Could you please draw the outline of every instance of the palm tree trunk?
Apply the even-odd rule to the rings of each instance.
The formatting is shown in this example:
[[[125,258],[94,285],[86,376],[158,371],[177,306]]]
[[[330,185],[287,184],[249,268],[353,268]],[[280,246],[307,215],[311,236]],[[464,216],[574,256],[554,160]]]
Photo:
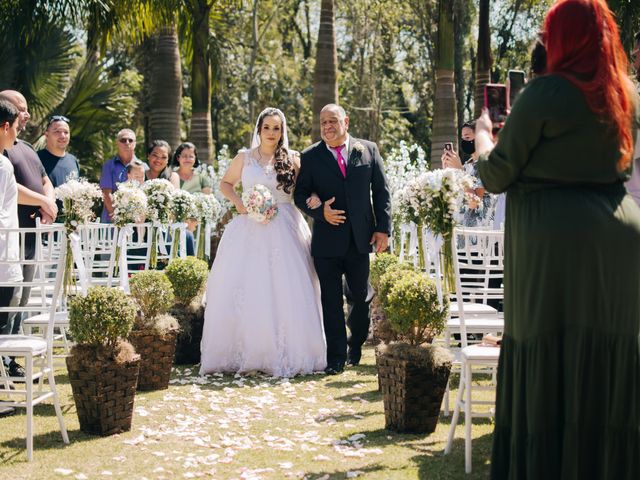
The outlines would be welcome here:
[[[156,35],[155,53],[152,68],[152,73],[149,109],[149,141],[156,139],[165,139],[174,149],[180,140],[180,121],[182,94],[182,80],[180,54],[176,26],[172,24],[161,27]]]
[[[312,141],[318,141],[320,138],[320,111],[326,104],[338,102],[337,65],[337,52],[335,30],[334,5],[334,0],[322,0],[321,5],[320,23],[317,46],[316,62],[314,75],[313,94],[313,110]]]
[[[190,132],[191,140],[197,147],[199,158],[206,163],[212,164],[213,152],[212,121],[211,113],[212,75],[211,62],[209,52],[209,18],[213,2],[201,1],[194,11],[192,36],[193,48],[193,56],[191,70],[191,81],[192,115]]]
[[[431,149],[431,162],[432,168],[441,168],[441,157],[445,142],[452,142],[457,151],[457,138],[456,101],[454,77],[454,33],[452,3],[450,0],[439,0],[438,40],[438,50],[436,74],[436,84]]]
[[[474,114],[475,118],[479,118],[484,102],[484,88],[487,83],[490,83],[490,73],[492,61],[491,56],[489,21],[490,0],[480,0],[479,9],[479,28],[476,67],[476,76],[474,102]]]

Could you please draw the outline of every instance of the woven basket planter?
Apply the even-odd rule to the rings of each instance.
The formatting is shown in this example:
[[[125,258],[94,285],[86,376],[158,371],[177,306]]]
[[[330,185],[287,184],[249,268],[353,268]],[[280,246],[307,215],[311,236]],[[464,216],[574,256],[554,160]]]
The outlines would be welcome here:
[[[448,350],[430,345],[416,347],[404,344],[380,345],[376,350],[376,360],[380,388],[383,394],[385,417],[385,428],[399,432],[422,433],[430,434],[436,429],[443,397],[451,368],[451,356]]]
[[[140,365],[139,355],[129,362],[117,363],[110,359],[98,358],[91,359],[86,356],[72,355],[65,358],[80,425],[80,430],[87,433],[106,436],[131,430],[134,401]]]
[[[141,391],[158,390],[167,389],[169,384],[170,377],[176,349],[177,331],[172,329],[165,333],[158,333],[152,330],[143,330],[141,331],[132,331],[129,336],[128,340],[134,347],[136,351],[141,357],[140,368],[137,386],[137,390]]]

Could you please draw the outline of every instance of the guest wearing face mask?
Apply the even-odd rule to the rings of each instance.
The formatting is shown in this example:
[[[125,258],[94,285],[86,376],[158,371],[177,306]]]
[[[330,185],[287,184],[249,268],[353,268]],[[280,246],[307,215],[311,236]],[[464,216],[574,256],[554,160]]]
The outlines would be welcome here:
[[[463,226],[470,227],[485,227],[494,228],[495,220],[495,214],[496,196],[487,192],[483,186],[477,174],[476,164],[478,157],[475,151],[475,121],[465,122],[461,129],[460,147],[463,152],[470,156],[469,160],[463,164],[458,153],[452,150],[444,150],[442,157],[442,163],[444,168],[451,168],[462,169],[473,178],[473,183],[472,192],[474,195],[473,199],[468,201],[462,208],[461,212],[463,216],[462,222]]]

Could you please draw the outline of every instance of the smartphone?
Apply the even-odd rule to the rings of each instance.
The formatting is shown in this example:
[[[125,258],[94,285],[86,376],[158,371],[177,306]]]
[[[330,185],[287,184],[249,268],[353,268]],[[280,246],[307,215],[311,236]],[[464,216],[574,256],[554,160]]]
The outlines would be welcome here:
[[[446,142],[444,145],[444,150],[447,151],[453,151],[453,143],[451,142]]]
[[[516,98],[520,91],[524,88],[526,81],[525,72],[521,70],[508,70],[508,80],[507,84],[509,92],[509,108],[514,104]]]
[[[507,86],[504,84],[490,84],[485,84],[484,93],[484,105],[489,111],[491,121],[495,124],[500,124],[504,123],[508,114],[508,97]]]

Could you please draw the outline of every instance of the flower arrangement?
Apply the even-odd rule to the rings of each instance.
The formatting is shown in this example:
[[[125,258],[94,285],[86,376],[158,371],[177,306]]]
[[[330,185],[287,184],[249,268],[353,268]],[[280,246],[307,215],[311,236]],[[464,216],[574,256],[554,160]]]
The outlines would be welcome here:
[[[147,181],[143,184],[142,188],[147,197],[148,211],[148,217],[153,223],[151,231],[152,242],[150,256],[150,268],[153,269],[157,268],[157,227],[169,225],[172,214],[174,187],[167,179],[153,179]]]
[[[147,197],[145,193],[138,182],[132,181],[129,181],[118,184],[118,189],[112,195],[112,201],[114,208],[113,223],[119,227],[121,227],[129,223],[143,223],[148,213],[148,206]]]
[[[434,234],[441,235],[444,239],[444,252],[441,252],[441,264],[445,281],[445,291],[451,291],[454,287],[454,279],[451,246],[451,237],[455,224],[459,223],[461,209],[468,191],[473,187],[473,179],[462,170],[448,168],[424,172],[407,182],[405,188],[399,191],[396,197],[399,214],[403,221],[415,223],[418,227],[418,231],[420,254],[420,261],[422,266],[424,255],[423,256],[422,226],[426,225]]]
[[[174,222],[182,224],[186,223],[188,219],[197,217],[198,213],[195,207],[194,195],[184,190],[175,190],[173,197],[173,214]],[[180,237],[184,235],[176,233],[172,241],[171,256],[172,260],[177,257],[181,241]],[[184,224],[181,228],[185,228]]]
[[[79,225],[86,224],[92,221],[96,217],[92,209],[96,201],[101,198],[102,194],[98,185],[88,182],[85,178],[80,178],[74,173],[68,177],[67,181],[55,189],[55,194],[57,199],[63,201],[64,217],[64,222],[67,233],[67,252],[71,252],[71,236],[77,229]],[[73,275],[73,265],[74,261],[73,257],[70,253],[66,255],[63,285],[65,295],[69,293],[69,289],[75,282],[75,278]]]
[[[198,168],[202,173],[206,173],[211,180],[213,194],[220,204],[221,210],[219,215],[221,219],[228,211],[232,209],[233,205],[222,193],[219,187],[222,177],[231,164],[232,158],[230,154],[228,145],[224,144],[219,150],[216,158],[217,168],[212,165],[203,163]]]
[[[268,223],[276,216],[278,211],[276,202],[271,191],[266,186],[259,184],[255,184],[252,189],[243,192],[242,197],[242,201],[248,212],[248,217],[255,221],[266,225]]]
[[[204,259],[207,254],[208,256],[208,249],[204,247],[207,243],[207,237],[209,234],[210,225],[215,225],[219,218],[222,211],[222,207],[216,198],[213,194],[208,194],[194,193],[195,209],[197,213],[196,217],[200,223],[200,232],[198,242],[198,248],[196,254],[197,258]]]
[[[358,141],[354,143],[353,148],[353,149],[359,153],[363,153],[365,148],[363,144],[360,142]]]

